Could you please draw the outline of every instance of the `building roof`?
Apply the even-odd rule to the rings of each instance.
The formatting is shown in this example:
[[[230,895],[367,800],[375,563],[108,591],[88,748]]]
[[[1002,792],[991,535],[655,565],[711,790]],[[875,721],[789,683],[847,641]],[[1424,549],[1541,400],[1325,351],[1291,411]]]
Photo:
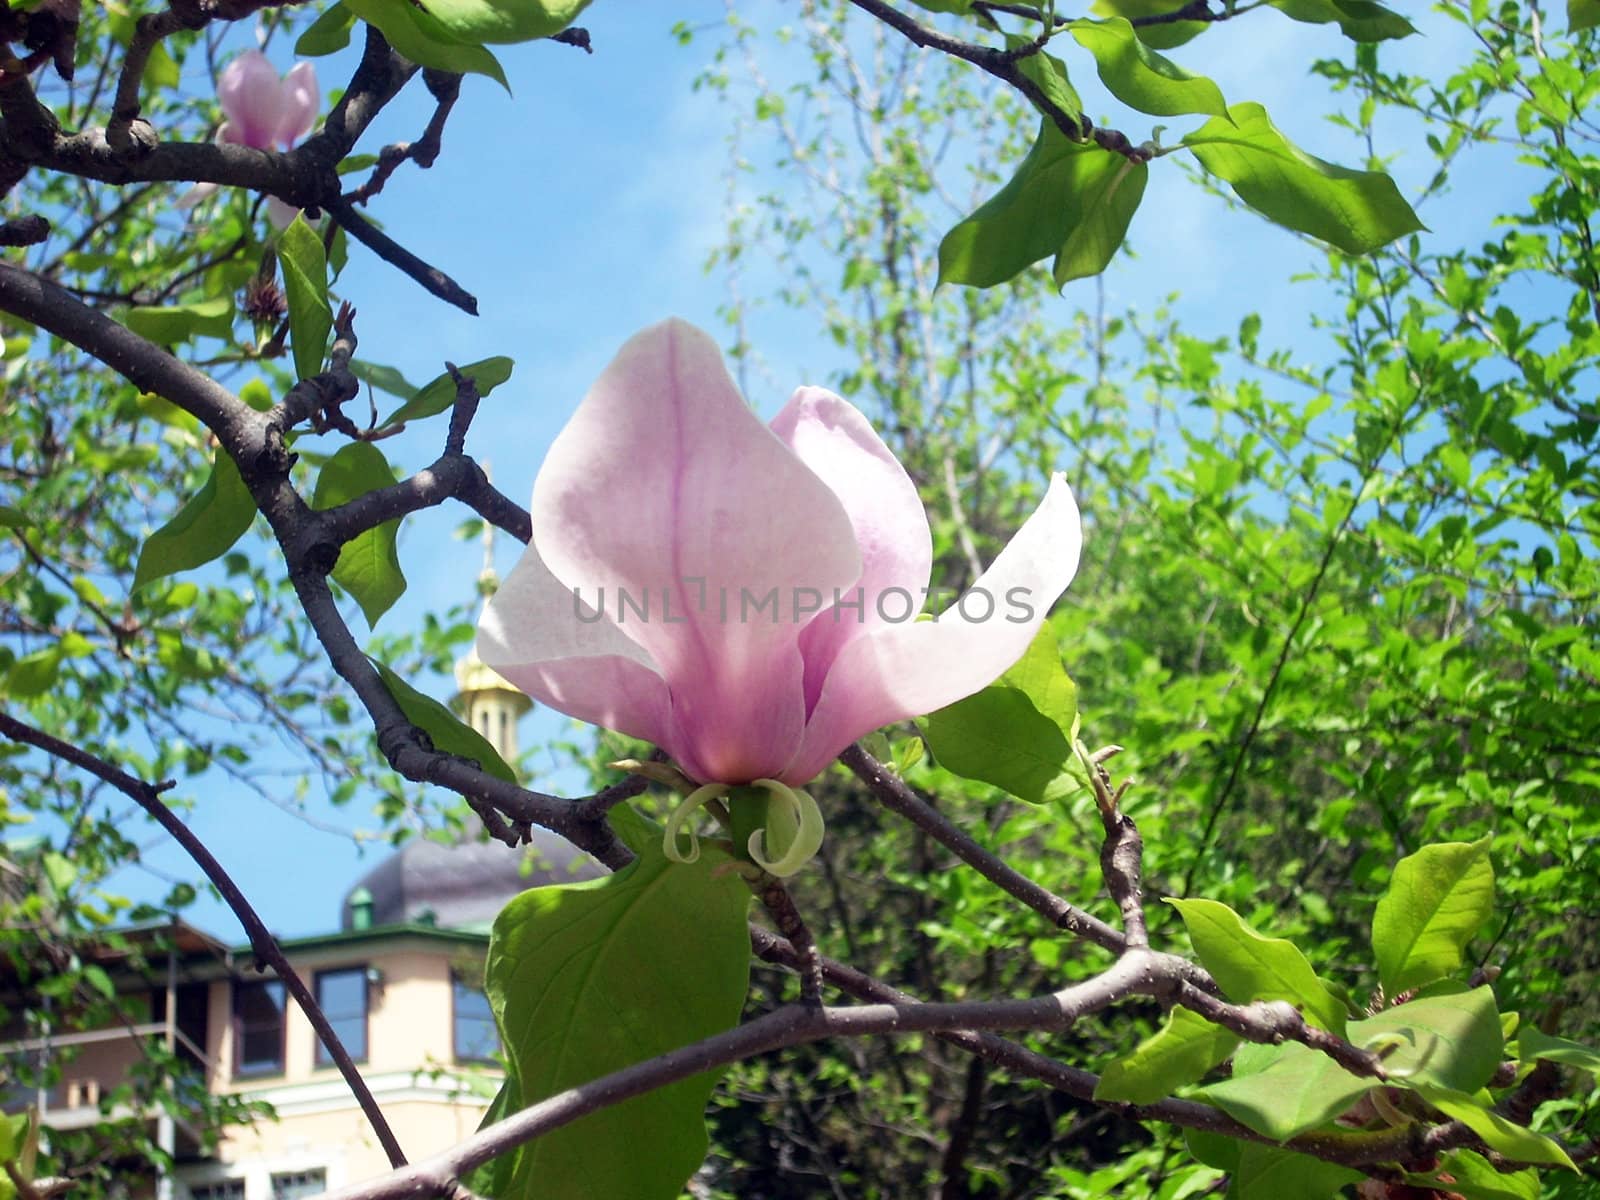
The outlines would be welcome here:
[[[512,848],[498,842],[461,842],[452,845],[418,837],[368,871],[345,895],[341,913],[341,930],[353,930],[352,897],[365,888],[371,899],[371,926],[431,924],[441,928],[486,930],[500,910],[516,894],[531,887],[596,878],[605,873],[601,867],[560,836],[535,827],[530,845]]]

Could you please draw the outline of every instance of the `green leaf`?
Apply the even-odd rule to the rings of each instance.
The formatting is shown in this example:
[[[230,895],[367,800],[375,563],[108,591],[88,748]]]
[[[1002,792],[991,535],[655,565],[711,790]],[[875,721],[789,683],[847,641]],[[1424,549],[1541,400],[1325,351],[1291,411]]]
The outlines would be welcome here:
[[[394,367],[369,362],[353,358],[350,364],[351,372],[360,380],[379,390],[399,397],[403,400],[409,400],[416,395],[417,389]]]
[[[411,421],[423,419],[449,409],[454,404],[457,386],[447,372],[438,376],[419,389],[399,408],[384,420],[381,429]],[[462,374],[474,380],[481,399],[509,379],[514,369],[514,360],[503,356],[494,356],[458,368]]]
[[[149,340],[167,346],[176,345],[199,336],[227,339],[231,335],[234,316],[233,300],[229,295],[186,304],[162,307],[132,306],[124,315],[124,322],[132,331]]]
[[[1067,26],[1073,37],[1094,56],[1099,76],[1109,91],[1119,100],[1141,112],[1154,115],[1180,115],[1198,113],[1226,117],[1228,107],[1218,86],[1208,78],[1192,75],[1163,56],[1150,50],[1136,35],[1134,27],[1124,18],[1116,17],[1101,21],[1078,19]]]
[[[992,784],[1031,804],[1052,802],[1070,794],[1082,784],[1072,769],[1076,762],[1071,740],[1077,716],[1076,689],[1062,664],[1056,631],[1046,622],[1020,660],[994,683],[973,695],[926,716],[925,736],[940,766],[959,775]]]
[[[1542,1059],[1583,1070],[1600,1080],[1600,1051],[1577,1042],[1544,1034],[1534,1026],[1530,1025],[1518,1031],[1517,1040],[1520,1061]]]
[[[1551,1139],[1510,1121],[1493,1111],[1487,1097],[1424,1084],[1413,1084],[1411,1088],[1445,1116],[1459,1120],[1477,1134],[1484,1144],[1515,1162],[1561,1166],[1577,1170],[1563,1148]]]
[[[0,1116],[0,1162],[10,1162],[16,1157],[18,1150],[18,1143],[17,1132],[13,1124],[17,1117],[5,1116]],[[25,1120],[25,1114],[17,1114]]]
[[[297,39],[294,49],[296,55],[302,57],[318,57],[334,53],[349,45],[357,14],[345,4],[335,3],[320,15]]]
[[[54,892],[59,896],[65,897],[78,877],[78,868],[68,859],[56,851],[48,851],[42,856],[41,863],[45,876]]]
[[[1059,59],[1042,50],[1037,50],[1016,61],[1018,69],[1038,86],[1048,100],[1058,108],[1075,116],[1081,116],[1083,109],[1081,98],[1071,84],[1065,64]],[[1008,50],[1016,51],[1031,45],[1032,39],[1014,34],[1007,34],[1005,39]]]
[[[1206,22],[1185,21],[1136,26],[1135,31],[1140,40],[1155,49],[1170,49],[1183,44],[1207,30]],[[1172,0],[1096,0],[1091,6],[1091,11],[1101,16],[1118,17],[1132,21],[1142,18],[1165,16],[1182,6]]]
[[[1416,1186],[1459,1194],[1470,1200],[1538,1200],[1541,1189],[1538,1173],[1531,1169],[1503,1174],[1479,1154],[1470,1150],[1463,1149],[1450,1152],[1443,1157],[1434,1171],[1426,1174],[1406,1174],[1406,1181]]]
[[[1379,1050],[1388,1069],[1397,1079],[1415,1080],[1463,1091],[1473,1091],[1487,1084],[1502,1060],[1504,1045],[1497,1008],[1491,988],[1486,986],[1467,991],[1421,998],[1383,1011],[1370,1018],[1349,1024],[1346,1037],[1355,1045]]]
[[[398,560],[396,542],[399,519],[393,519],[363,532],[342,547],[331,576],[354,596],[371,627],[407,588]],[[395,482],[394,473],[380,449],[368,442],[353,442],[342,447],[320,470],[312,500],[313,509],[332,508]]]
[[[1567,0],[1567,21],[1569,33],[1576,33],[1600,25],[1600,0]]]
[[[1410,36],[1416,32],[1414,26],[1402,16],[1371,0],[1266,0],[1267,4],[1278,9],[1296,21],[1317,24],[1337,22],[1346,37],[1358,42],[1373,42]]]
[[[912,3],[923,9],[931,12],[964,15],[971,10],[972,0],[911,0]]]
[[[1187,1009],[1175,1008],[1170,1011],[1166,1024],[1127,1056],[1114,1062],[1105,1069],[1094,1091],[1095,1101],[1124,1101],[1137,1104],[1149,1104],[1168,1096],[1178,1087],[1198,1080],[1209,1070],[1231,1054],[1240,1041],[1236,1035],[1205,1020]]]
[[[1284,1200],[1289,1197],[1299,1200],[1325,1200],[1338,1194],[1342,1188],[1363,1178],[1360,1172],[1287,1150],[1252,1143],[1243,1145],[1238,1168],[1231,1180],[1227,1195],[1233,1200]]]
[[[1372,927],[1372,944],[1384,992],[1390,996],[1451,975],[1462,966],[1464,947],[1493,912],[1494,874],[1489,855],[1490,838],[1471,843],[1449,843],[1425,847],[1397,864],[1385,895],[1378,901]]]
[[[584,883],[536,888],[515,897],[495,922],[487,963],[486,986],[504,1041],[520,1107],[735,1026],[747,991],[750,953],[746,920],[750,894],[726,855],[708,844],[695,864],[670,864],[661,852],[661,834],[624,807],[612,820],[639,858],[613,876]],[[708,1072],[583,1117],[521,1148],[503,1174],[496,1200],[676,1200],[686,1180],[701,1165],[708,1146],[703,1112],[719,1072]]]
[[[1187,1128],[1182,1131],[1185,1142],[1191,1154],[1200,1162],[1215,1169],[1231,1173],[1238,1169],[1243,1144],[1237,1139],[1197,1129]]]
[[[1261,104],[1242,103],[1227,109],[1232,121],[1216,117],[1182,139],[1207,171],[1228,182],[1242,201],[1275,222],[1320,239],[1349,254],[1366,254],[1406,234],[1425,229],[1390,177],[1378,172],[1356,171],[1323,161],[1296,148],[1276,129]]]
[[[0,528],[19,530],[30,528],[36,523],[16,508],[6,505],[0,505]]]
[[[209,563],[228,551],[249,528],[257,510],[232,458],[219,447],[211,473],[199,491],[166,524],[151,535],[141,547],[132,585],[134,591],[155,580]]]
[[[359,17],[378,29],[401,56],[418,65],[462,74],[473,73],[489,76],[510,91],[503,69],[493,54],[480,45],[461,45],[451,40],[426,13],[406,0],[341,0]]]
[[[477,762],[486,773],[510,783],[517,783],[516,774],[484,737],[457,717],[444,704],[417,690],[377,659],[370,659],[391,695],[412,724],[426,733],[437,750]]]
[[[1202,1088],[1198,1096],[1222,1108],[1239,1122],[1279,1142],[1327,1124],[1349,1108],[1375,1081],[1352,1075],[1323,1054],[1298,1043],[1287,1043],[1277,1047],[1244,1046],[1236,1057],[1234,1077]],[[1243,1066],[1255,1067],[1264,1062],[1265,1066],[1247,1072]]]
[[[1299,1007],[1307,1020],[1331,1032],[1343,1033],[1347,1017],[1345,1007],[1322,982],[1299,949],[1286,940],[1266,937],[1254,930],[1227,905],[1204,899],[1167,899],[1179,911],[1198,956],[1230,999],[1241,1003],[1256,1000],[1285,1000]]]
[[[1034,262],[1055,254],[1053,273],[1057,285],[1102,271],[1119,247],[1143,195],[1148,176],[1148,166],[1090,144],[1072,143],[1048,120],[1011,181],[946,235],[939,248],[939,281],[987,287],[1009,280]]]
[[[468,45],[518,43],[551,36],[562,31],[588,6],[591,0],[417,0],[423,10],[437,21],[447,37]]]
[[[333,320],[328,298],[327,263],[322,240],[305,221],[303,214],[298,214],[280,236],[278,245],[287,302],[290,339],[296,372],[300,379],[308,379],[321,372]]]
[[[28,654],[12,663],[6,675],[3,690],[6,695],[18,698],[37,696],[49,690],[56,680],[64,655],[60,644]]]

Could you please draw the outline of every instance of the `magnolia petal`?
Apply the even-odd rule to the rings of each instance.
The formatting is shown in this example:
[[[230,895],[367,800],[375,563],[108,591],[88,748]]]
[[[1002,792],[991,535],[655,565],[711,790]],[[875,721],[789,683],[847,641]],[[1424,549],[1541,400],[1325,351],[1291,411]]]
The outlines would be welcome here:
[[[832,491],[755,416],[738,392],[711,337],[676,319],[647,329],[626,342],[553,444],[534,487],[531,509],[534,543],[556,578],[592,597],[604,592],[616,627],[643,649],[669,687],[681,741],[665,745],[681,765],[702,780],[735,783],[776,774],[799,747],[805,716],[799,634],[807,615],[859,578],[860,562],[849,519]]]
[[[281,120],[280,90],[281,83],[277,72],[260,50],[247,50],[231,61],[218,78],[217,91],[219,102],[240,143],[259,149],[271,149]]]
[[[282,230],[288,227],[303,210],[276,197],[268,195],[266,206],[266,213],[269,223],[276,229]]]
[[[279,122],[276,133],[278,141],[287,149],[310,131],[314,124],[319,106],[320,95],[314,65],[309,62],[302,62],[293,67],[281,81],[279,99]]]
[[[486,664],[532,698],[579,719],[659,744],[673,743],[672,703],[666,685],[642,650],[559,582],[530,547],[487,603],[478,627],[477,652]]]
[[[920,610],[932,565],[932,540],[926,514],[915,484],[863,415],[854,406],[826,389],[802,386],[772,423],[772,429],[837,496],[850,519],[862,560],[862,576],[843,605],[831,606],[812,621],[801,635],[808,713],[818,700],[824,678],[840,648],[850,640],[880,625],[885,591],[901,592],[913,611]],[[895,596],[892,614],[900,611],[900,596]]]
[[[176,204],[179,209],[186,210],[193,208],[219,190],[219,185],[213,182],[202,181],[194,184],[183,192],[176,200]]]
[[[1082,538],[1080,513],[1064,476],[1055,475],[1041,504],[970,590],[934,621],[887,625],[845,645],[828,675],[799,754],[778,777],[794,785],[810,781],[853,739],[891,722],[942,708],[987,686],[1021,657],[1040,627],[1048,611],[1070,583],[1078,568]]]

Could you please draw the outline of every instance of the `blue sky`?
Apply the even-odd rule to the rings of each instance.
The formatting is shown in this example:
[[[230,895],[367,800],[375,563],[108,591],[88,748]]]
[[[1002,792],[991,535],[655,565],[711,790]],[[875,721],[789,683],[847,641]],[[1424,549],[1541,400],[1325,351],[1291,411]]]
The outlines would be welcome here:
[[[437,375],[445,358],[460,363],[499,353],[516,359],[516,374],[482,408],[467,448],[491,461],[497,484],[524,503],[546,447],[617,346],[641,326],[675,314],[727,336],[715,314],[726,299],[724,280],[703,267],[723,235],[731,107],[692,83],[721,39],[722,0],[638,4],[598,0],[581,19],[593,36],[595,54],[543,42],[502,53],[515,96],[484,79],[468,79],[432,172],[403,167],[369,210],[399,242],[454,275],[481,303],[476,319],[438,302],[356,246],[339,288],[359,309],[360,357],[398,367],[416,383]],[[1120,258],[1106,277],[1106,311],[1151,310],[1176,291],[1174,313],[1191,334],[1231,333],[1248,312],[1264,314],[1263,344],[1289,345],[1309,359],[1320,347],[1305,318],[1314,296],[1289,278],[1315,255],[1290,235],[1222,205],[1183,181],[1172,162],[1159,162],[1130,235],[1137,256]],[[313,934],[335,926],[342,893],[386,851],[319,829],[252,796],[220,790],[198,799],[191,821],[279,933]],[[1225,56],[1187,59],[1217,79],[1229,101],[1260,100],[1292,139],[1309,151],[1349,165],[1361,150],[1319,116],[1330,108],[1323,86],[1300,66],[1330,52],[1332,34],[1263,11],[1212,32],[1197,45],[1228,48]],[[382,626],[397,630],[472,596],[480,548],[450,538],[463,510],[414,517],[407,525],[400,550],[411,588]],[[806,321],[771,309],[753,327],[767,370],[753,376],[753,403],[770,415],[800,382],[822,382],[844,363]],[[1487,240],[1491,215],[1528,190],[1512,168],[1475,175],[1421,213],[1443,243]],[[1427,35],[1384,54],[1423,74],[1461,60],[1466,34],[1453,22],[1418,17]],[[431,111],[425,91],[416,86],[381,117],[359,149],[417,136]],[[414,470],[437,455],[443,427],[424,426],[384,445],[398,467]],[[308,811],[320,823],[371,831],[377,824],[360,801],[340,812],[314,802]],[[164,874],[194,876],[179,850],[153,837],[145,861]],[[227,937],[238,929],[221,904],[204,898],[189,917]],[[522,726],[525,746],[568,729],[566,718],[539,711]],[[798,5],[773,1],[738,8],[759,25],[794,18]],[[1094,301],[1093,283],[1082,280],[1057,301],[1062,322]],[[157,899],[166,885],[148,873],[130,871],[118,883],[141,898]],[[324,89],[347,78],[354,59],[350,52],[317,62]],[[1414,192],[1432,166],[1402,155],[1393,167],[1405,190]],[[1110,109],[1086,67],[1074,77],[1092,112]],[[700,30],[686,47],[670,31],[679,20]],[[1118,121],[1138,141],[1155,122]],[[1384,130],[1398,151],[1415,130]],[[290,65],[287,44],[270,49],[279,68]],[[503,574],[515,557],[508,539],[498,557]],[[448,682],[416,681],[443,698]],[[777,72],[784,52],[768,43]]]

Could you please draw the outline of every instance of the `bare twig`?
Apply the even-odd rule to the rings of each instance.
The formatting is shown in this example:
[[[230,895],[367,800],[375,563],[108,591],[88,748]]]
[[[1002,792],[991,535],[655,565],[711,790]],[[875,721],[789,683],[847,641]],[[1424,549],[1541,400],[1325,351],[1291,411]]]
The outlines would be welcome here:
[[[432,266],[379,230],[358,213],[348,200],[341,198],[323,205],[333,219],[358,241],[420,284],[432,294],[472,315],[478,315],[477,300],[448,275]]]

